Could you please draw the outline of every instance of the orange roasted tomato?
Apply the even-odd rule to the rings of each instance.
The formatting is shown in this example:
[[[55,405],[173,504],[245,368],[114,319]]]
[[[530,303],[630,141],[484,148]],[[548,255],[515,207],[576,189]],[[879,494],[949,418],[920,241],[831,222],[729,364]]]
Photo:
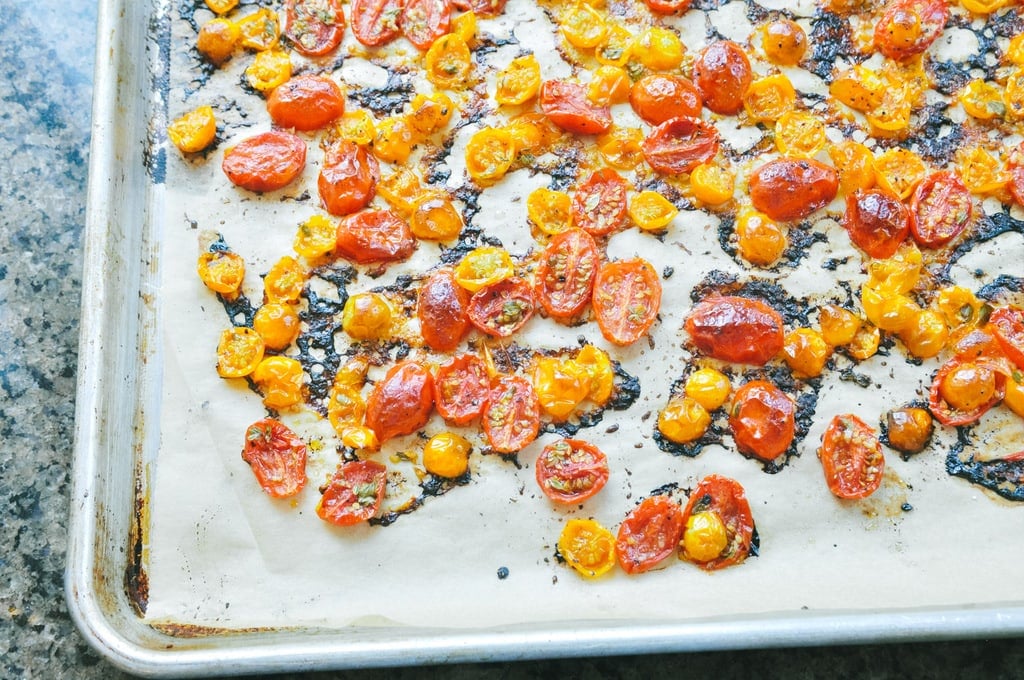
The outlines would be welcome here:
[[[306,152],[305,142],[294,134],[281,130],[274,130],[249,137],[226,151],[222,163],[222,170],[232,183],[244,189],[255,192],[268,192],[283,188],[299,176],[305,166]]]
[[[366,207],[374,196],[376,183],[379,176],[379,166],[377,160],[361,146],[346,140],[336,140],[325,149],[323,162],[317,183],[319,194],[327,211],[333,215],[344,216]]]
[[[741,453],[766,461],[774,461],[787,451],[795,436],[795,406],[793,400],[775,385],[763,380],[753,380],[742,386],[735,394],[730,408],[729,423],[737,448]]]
[[[873,429],[855,415],[843,414],[834,416],[825,432],[818,453],[829,489],[837,497],[843,499],[861,499],[873,494],[880,486],[884,472],[885,462],[881,445]]]
[[[778,354],[782,350],[784,342],[784,329],[782,316],[767,304],[759,300],[735,296],[712,296],[697,304],[686,319],[685,328],[696,346],[702,353],[713,358],[736,363],[763,365]]]
[[[459,285],[451,271],[447,269],[439,269],[431,274],[424,282],[419,291],[417,305],[417,315],[420,325],[420,334],[427,346],[437,351],[448,352],[458,346],[471,327],[468,311],[470,296],[469,292]]]
[[[447,423],[454,425],[466,425],[481,415],[488,399],[490,388],[490,378],[483,360],[473,354],[466,353],[454,357],[444,364],[438,367],[434,382],[435,398],[435,406],[438,412]]]
[[[808,46],[806,33],[800,25],[789,19],[782,18],[771,22],[762,28],[762,46],[766,56],[772,63],[785,66],[795,66],[803,57]]]
[[[572,197],[572,223],[592,235],[603,236],[626,227],[628,209],[627,196],[629,185],[614,169],[604,168],[593,173],[578,185]]]
[[[338,224],[336,251],[338,255],[360,264],[397,261],[407,259],[415,249],[416,243],[407,223],[389,209],[365,209],[347,216]]]
[[[956,238],[971,222],[973,209],[970,193],[960,178],[952,172],[943,171],[934,173],[923,180],[915,189],[910,205],[911,231],[916,242],[923,247],[932,248],[940,247]]]
[[[572,133],[588,135],[605,133],[613,124],[610,109],[607,105],[597,105],[588,100],[586,87],[580,84],[563,80],[550,80],[543,83],[540,90],[540,104],[542,112],[558,127]]]
[[[483,429],[490,448],[499,453],[515,453],[535,440],[539,431],[540,419],[540,407],[538,398],[530,381],[518,375],[508,375],[500,378],[489,391],[482,418]]]
[[[613,534],[594,520],[574,518],[567,522],[560,535],[558,542],[558,553],[570,566],[586,578],[596,578],[610,571],[616,563],[615,546],[615,538]]]
[[[675,551],[683,534],[684,524],[683,511],[677,502],[664,495],[655,495],[646,498],[633,508],[620,525],[616,542],[616,552],[620,566],[629,574],[643,573],[653,568]]]
[[[647,333],[653,324],[660,310],[662,287],[656,271],[650,263],[640,258],[636,259],[606,262],[600,266],[594,283],[592,306],[602,334],[606,340],[620,346],[631,344]]]
[[[714,125],[699,118],[682,116],[669,119],[653,129],[641,145],[644,158],[655,171],[671,175],[691,172],[698,166],[709,161],[717,154],[719,147],[719,134]]]
[[[554,236],[542,254],[535,275],[537,298],[549,316],[559,319],[566,319],[574,317],[581,313],[592,297],[593,285],[600,259],[596,244],[588,233],[580,229],[570,229]]]
[[[679,75],[669,74],[649,74],[641,78],[630,88],[629,103],[637,115],[652,125],[659,125],[667,120],[681,116],[699,117],[702,106],[701,94],[695,85],[689,80]]]
[[[434,397],[433,375],[422,365],[410,359],[396,364],[389,369],[384,378],[376,383],[366,403],[365,425],[376,433],[378,440],[382,443],[392,438],[413,433],[425,425],[433,409]]]
[[[249,465],[262,489],[270,496],[276,498],[285,498],[297,495],[304,487],[307,480],[306,469],[307,448],[304,442],[288,427],[276,419],[266,418],[253,423],[246,429],[242,458]]]
[[[322,496],[316,507],[316,513],[323,520],[339,526],[351,526],[370,519],[376,515],[385,495],[387,468],[383,465],[374,461],[349,461],[341,464],[326,485],[320,489]]]
[[[547,497],[553,501],[564,504],[580,503],[590,498],[603,488],[610,476],[606,455],[596,447],[584,441],[572,439],[563,439],[547,445],[537,459],[535,466],[535,474],[538,485]]]
[[[702,94],[704,105],[713,112],[726,115],[738,113],[743,107],[743,98],[752,81],[752,69],[748,58],[740,45],[729,40],[719,40],[704,48],[698,56],[693,67],[695,85]]]
[[[929,396],[929,408],[934,418],[944,425],[951,426],[967,425],[977,421],[990,409],[1001,401],[1005,393],[1006,378],[1011,372],[1005,360],[985,354],[975,358],[953,357],[941,366],[934,377]]]
[[[312,74],[296,75],[273,90],[267,99],[266,105],[269,114],[276,126],[283,128],[291,128],[302,131],[310,131],[322,128],[343,115],[345,111],[345,96],[340,86],[330,78]]]
[[[784,221],[803,219],[830,202],[838,193],[839,179],[838,174],[833,168],[812,159],[798,159],[782,158],[768,162],[756,169],[750,179],[750,198],[755,208],[774,219]]]
[[[711,571],[739,564],[752,554],[755,536],[755,527],[752,513],[743,488],[737,481],[723,476],[711,475],[702,479],[691,493],[683,514],[684,530],[680,546],[680,558],[694,562],[700,568]]]
[[[898,199],[887,192],[877,188],[857,190],[847,196],[845,210],[842,223],[854,244],[874,258],[884,259],[893,256],[910,232],[910,217],[906,206]]]

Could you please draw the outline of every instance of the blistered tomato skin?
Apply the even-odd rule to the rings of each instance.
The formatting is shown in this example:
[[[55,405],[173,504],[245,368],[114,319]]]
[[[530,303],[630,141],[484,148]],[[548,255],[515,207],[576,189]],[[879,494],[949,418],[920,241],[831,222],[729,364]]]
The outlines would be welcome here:
[[[469,292],[457,284],[453,275],[449,270],[443,269],[435,272],[429,276],[420,289],[417,304],[417,314],[420,324],[420,333],[428,347],[436,351],[447,352],[456,348],[469,330],[471,324],[467,313],[470,296]]]
[[[383,263],[403,260],[409,257],[415,249],[416,243],[407,223],[390,210],[365,209],[348,216],[339,223],[337,233],[336,255],[360,264]]]
[[[910,226],[915,241],[924,248],[938,248],[950,242],[962,233],[971,222],[973,214],[973,206],[970,194],[962,180],[952,172],[945,171],[932,174],[920,183],[915,190],[910,205]]]
[[[795,436],[795,406],[792,400],[776,386],[764,380],[755,380],[745,384],[736,392],[730,410],[729,423],[738,451],[765,461],[774,461],[787,451]]]
[[[653,129],[641,145],[644,158],[655,171],[666,174],[675,174],[688,173],[698,166],[710,160],[717,154],[719,147],[719,135],[717,129],[710,123],[701,119],[684,116],[669,119]]]
[[[906,61],[922,53],[938,38],[950,16],[948,5],[945,0],[890,0],[875,26],[874,39],[875,46],[884,56],[897,61]]]
[[[883,259],[893,256],[910,232],[910,216],[905,205],[895,197],[880,189],[874,188],[865,190],[858,190],[847,196],[842,224],[855,244],[873,258]]]
[[[382,443],[394,437],[410,434],[425,426],[433,408],[434,398],[433,376],[425,367],[413,361],[403,361],[393,366],[381,381],[377,382],[367,401],[365,419],[366,425],[376,433],[378,440]]]
[[[749,60],[741,47],[733,41],[719,40],[705,48],[698,57],[694,65],[694,80],[703,97],[704,106],[715,113],[730,115],[738,113],[743,107],[743,98],[753,79],[751,66]]]
[[[305,166],[306,154],[306,146],[303,140],[294,134],[281,130],[274,130],[249,137],[225,152],[222,164],[222,170],[232,183],[244,189],[255,192],[268,192],[283,188],[292,182],[302,171]]]
[[[706,299],[695,306],[685,323],[685,327],[694,343],[703,354],[720,360],[755,365],[764,365],[781,351],[784,343],[784,324],[780,314],[763,301],[734,296],[717,296]]]
[[[318,191],[325,208],[333,215],[344,216],[366,207],[373,198],[377,181],[379,177],[379,165],[376,159],[362,147],[350,141],[340,140],[329,146],[325,151],[323,163],[317,181]]]
[[[658,125],[672,118],[682,116],[699,117],[702,106],[701,93],[691,81],[681,76],[672,74],[649,74],[637,81],[630,89],[629,100],[631,107],[639,116],[652,125]]]
[[[341,87],[331,79],[317,75],[306,74],[295,76],[273,90],[267,99],[267,110],[275,124],[282,128],[291,128],[302,131],[310,131],[320,129],[343,115],[345,110],[345,97]]]
[[[839,182],[838,173],[831,167],[811,159],[797,159],[783,158],[767,162],[758,168],[750,179],[750,198],[755,208],[776,220],[787,221],[803,219],[833,200],[837,194]]]
[[[540,103],[541,109],[551,122],[560,128],[569,132],[586,135],[602,134],[610,128],[613,123],[609,106],[601,106],[591,103],[587,97],[586,88],[582,85],[568,81],[550,80],[543,83],[540,90]]]

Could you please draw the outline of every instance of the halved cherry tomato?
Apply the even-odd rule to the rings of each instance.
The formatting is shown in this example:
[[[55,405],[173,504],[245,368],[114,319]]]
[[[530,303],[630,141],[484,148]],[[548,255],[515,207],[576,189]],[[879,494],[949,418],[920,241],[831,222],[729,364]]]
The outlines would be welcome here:
[[[376,47],[384,45],[392,41],[401,35],[398,20],[403,11],[405,0],[353,0],[351,6],[351,20],[354,35],[359,42],[369,47]]]
[[[736,296],[712,296],[697,304],[685,321],[685,328],[700,351],[707,356],[730,362],[763,365],[779,353],[784,345],[784,326],[782,316],[769,305],[759,300]]]
[[[292,182],[302,171],[305,165],[306,153],[306,144],[302,139],[291,133],[281,130],[273,130],[250,137],[225,152],[222,164],[222,170],[232,183],[244,189],[255,192],[267,192],[283,188]]]
[[[840,414],[833,418],[823,436],[822,444],[817,453],[822,465],[828,487],[836,497],[844,499],[858,499],[867,497],[878,489],[882,481],[885,464],[883,451],[875,431],[854,414]]]
[[[532,288],[526,280],[516,277],[511,277],[485,287],[472,295],[467,308],[467,313],[472,324],[482,332],[495,337],[509,337],[522,327],[534,314],[536,307]]]
[[[691,5],[691,0],[645,0],[645,3],[651,11],[663,14],[684,13]]]
[[[767,461],[772,461],[784,454],[789,447],[795,435],[795,408],[793,400],[773,384],[763,380],[753,380],[742,386],[735,394],[730,408],[729,423],[738,450],[742,453]]]
[[[959,355],[951,358],[939,368],[933,380],[929,395],[929,408],[935,418],[944,425],[951,426],[967,425],[975,422],[991,408],[1001,401],[1005,393],[1006,376],[1011,372],[1008,362],[1002,357],[992,356],[991,350],[972,358],[964,351]]]
[[[497,16],[502,13],[508,0],[453,0],[454,6],[460,10],[467,12],[471,11],[480,17],[488,18]]]
[[[752,69],[748,58],[740,45],[729,40],[719,40],[707,46],[699,55],[693,66],[694,80],[703,97],[703,104],[713,112],[728,115],[738,113],[743,107],[743,98],[752,81]]]
[[[749,181],[751,202],[759,210],[774,219],[782,221],[798,220],[808,216],[834,199],[838,191],[838,173],[831,167],[812,159],[798,159],[782,158],[765,163],[755,171]]]
[[[329,78],[312,74],[296,75],[273,90],[267,99],[267,110],[276,125],[283,128],[292,128],[303,131],[317,130],[343,115],[345,110],[345,96],[340,86]]]
[[[602,263],[598,271],[594,284],[592,304],[602,335],[610,342],[622,346],[631,344],[647,333],[653,324],[660,310],[662,287],[657,274],[652,265],[643,258]]]
[[[581,313],[592,297],[593,285],[600,259],[594,239],[586,232],[580,229],[572,228],[553,237],[541,257],[535,274],[537,297],[549,316],[560,319],[571,318]]]
[[[709,475],[701,480],[691,493],[683,515],[684,528],[695,514],[707,512],[714,513],[724,526],[726,542],[724,548],[719,555],[709,560],[696,560],[684,551],[680,551],[680,557],[693,561],[703,569],[711,571],[742,563],[751,553],[755,526],[750,507],[743,488],[738,482],[730,478],[718,475]],[[688,529],[684,529],[683,542],[687,542],[686,533]]]
[[[717,154],[719,146],[719,134],[714,125],[699,118],[682,116],[667,120],[654,128],[643,142],[641,146],[645,160],[655,171],[667,174],[688,173],[701,164],[710,160]]]
[[[436,409],[446,422],[455,425],[465,425],[482,414],[489,396],[490,382],[485,363],[477,355],[467,353],[456,356],[438,368],[434,383]]]
[[[275,498],[284,498],[296,495],[303,489],[307,479],[305,470],[307,451],[305,443],[288,427],[276,419],[266,418],[253,423],[246,431],[242,459],[249,464],[261,488],[269,495]]]
[[[550,80],[543,83],[540,90],[540,103],[541,109],[551,122],[564,130],[579,134],[602,134],[612,126],[611,108],[594,104],[587,98],[587,88],[582,84],[561,80]]]
[[[615,538],[613,534],[594,520],[574,518],[567,522],[558,540],[558,552],[569,565],[586,578],[596,578],[610,571],[615,566]]]
[[[407,360],[396,364],[387,371],[384,378],[376,383],[367,400],[365,422],[377,435],[378,440],[382,443],[393,437],[410,434],[425,426],[433,407],[434,397],[433,378],[429,370],[415,361]]]
[[[923,180],[914,191],[910,206],[910,226],[914,239],[919,245],[929,248],[937,248],[949,242],[961,233],[971,221],[973,208],[970,193],[967,188],[957,175],[948,171],[935,172]]]
[[[501,453],[513,453],[522,449],[535,439],[539,431],[539,422],[540,410],[539,401],[530,381],[518,375],[508,375],[500,378],[489,392],[483,415],[483,427],[489,446],[495,451]]]
[[[629,103],[637,115],[652,125],[658,125],[670,119],[682,116],[699,118],[702,106],[701,93],[691,81],[679,75],[669,74],[650,74],[641,78],[630,88]]]
[[[368,461],[352,461],[341,464],[327,484],[321,488],[322,496],[316,507],[316,513],[323,520],[339,526],[351,526],[370,519],[375,516],[384,497],[387,477],[387,468],[378,462]]]
[[[989,324],[993,334],[1008,359],[1020,369],[1024,369],[1024,309],[1012,305],[1001,307],[992,312],[989,318]]]
[[[572,439],[563,439],[546,446],[536,461],[535,468],[537,483],[548,498],[558,503],[571,504],[585,501],[603,488],[610,476],[606,455],[596,447],[584,441]]]
[[[389,262],[403,260],[409,257],[415,249],[416,243],[407,223],[389,209],[365,209],[345,217],[338,225],[336,253],[342,257],[360,264]]]
[[[950,16],[947,2],[943,0],[890,0],[875,26],[874,37],[875,47],[885,56],[896,61],[905,61],[923,52],[938,38]]]
[[[361,146],[346,140],[336,140],[325,149],[323,164],[318,177],[318,191],[326,210],[333,215],[344,216],[366,207],[374,196],[376,183],[379,176],[379,162]]]
[[[447,352],[455,349],[469,330],[471,324],[467,311],[471,294],[458,284],[449,269],[439,269],[429,276],[419,290],[417,305],[417,315],[420,325],[420,334],[427,346],[436,351]]]
[[[627,201],[628,183],[612,168],[604,168],[593,173],[577,187],[572,197],[572,223],[590,234],[599,236],[608,234],[623,228],[626,224],[628,205]]]
[[[635,574],[648,571],[670,555],[678,546],[684,527],[683,510],[677,502],[664,495],[655,495],[644,499],[625,518],[619,528],[616,543],[616,551],[620,566],[628,573]]]
[[[339,0],[287,0],[284,32],[297,50],[308,57],[318,57],[326,55],[335,50],[341,42],[344,34],[345,22]]]
[[[404,8],[398,20],[398,24],[405,37],[420,50],[427,50],[437,38],[449,32],[450,28],[452,5],[450,0],[406,0]]]
[[[910,232],[910,216],[905,205],[898,199],[882,189],[872,188],[865,190],[857,190],[847,196],[842,224],[855,244],[873,258],[883,259],[893,256]]]

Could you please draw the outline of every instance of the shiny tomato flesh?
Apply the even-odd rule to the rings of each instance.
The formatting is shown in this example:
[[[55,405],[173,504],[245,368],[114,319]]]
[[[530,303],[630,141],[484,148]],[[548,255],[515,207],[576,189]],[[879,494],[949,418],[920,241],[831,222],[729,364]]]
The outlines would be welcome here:
[[[425,425],[433,409],[434,397],[433,377],[429,370],[415,361],[408,360],[397,363],[389,369],[384,378],[376,383],[366,403],[365,422],[367,427],[373,430],[381,443],[395,437],[414,433]]]
[[[610,107],[595,105],[588,99],[586,89],[583,85],[567,81],[557,80],[550,80],[543,83],[540,90],[540,105],[542,111],[552,123],[566,131],[578,134],[592,135],[605,133],[612,125]]]
[[[702,95],[704,106],[715,113],[730,115],[738,113],[743,107],[743,99],[753,79],[752,70],[749,60],[742,48],[737,43],[726,40],[719,40],[707,46],[700,54],[694,64],[694,81]]]
[[[601,265],[595,278],[592,305],[602,335],[610,342],[622,346],[631,344],[647,333],[655,321],[660,310],[662,287],[657,274],[650,263],[639,258],[629,260],[606,262]]]
[[[232,183],[244,189],[255,192],[266,192],[280,189],[291,183],[302,171],[305,166],[306,152],[306,144],[302,139],[291,133],[281,130],[274,130],[249,137],[225,152],[222,164],[222,170]]]
[[[818,453],[829,489],[836,497],[844,499],[861,499],[873,494],[880,487],[885,466],[883,450],[874,430],[855,415],[841,414],[834,417],[825,432]]]
[[[241,454],[244,461],[249,464],[261,488],[270,496],[276,498],[286,498],[298,494],[304,487],[307,479],[305,470],[307,454],[307,449],[303,441],[288,427],[276,419],[266,418],[253,423],[246,431],[244,447]]]
[[[699,118],[702,107],[702,100],[700,92],[692,82],[680,75],[668,74],[649,74],[637,81],[630,90],[629,100],[632,108],[641,118],[652,125],[658,125],[670,119],[683,116],[695,118]]]
[[[971,221],[973,209],[970,192],[956,174],[948,171],[933,173],[920,183],[913,194],[910,207],[910,226],[915,241],[923,247],[936,248],[944,245],[958,236]]]
[[[374,197],[379,168],[377,160],[362,147],[350,141],[341,140],[332,144],[325,150],[323,163],[318,178],[318,192],[327,211],[333,215],[344,216],[365,208]]]
[[[832,167],[811,159],[800,159],[782,158],[765,163],[754,172],[749,181],[751,201],[755,208],[776,220],[787,221],[805,218],[834,199],[838,192],[839,181],[838,174]]]
[[[1005,393],[1006,376],[1011,372],[1009,366],[1004,357],[994,357],[987,353],[968,360],[963,356],[955,356],[944,363],[935,374],[929,393],[929,408],[934,418],[944,425],[951,426],[968,425],[978,421],[985,413],[1002,400]],[[993,376],[993,390],[987,399],[978,403],[974,408],[958,409],[948,403],[943,394],[943,386],[948,376],[959,372],[968,375],[990,372]],[[971,391],[977,393],[977,388],[967,387]]]
[[[485,364],[480,358],[472,354],[463,354],[455,357],[439,367],[434,380],[435,406],[438,412],[446,422],[455,425],[465,425],[481,415],[489,397],[490,381]]]
[[[416,248],[416,241],[407,223],[388,209],[365,209],[348,216],[339,223],[337,233],[336,254],[359,264],[382,263],[403,260],[409,257]]]
[[[895,254],[910,232],[910,215],[905,205],[897,198],[878,188],[860,189],[848,195],[842,223],[854,244],[874,258],[888,258]]]
[[[691,5],[691,0],[645,0],[645,4],[654,12],[665,14],[682,13],[689,9]]]
[[[1024,309],[1012,306],[1001,307],[992,312],[989,318],[990,327],[1002,350],[1006,357],[1019,368],[1024,370]]]
[[[742,386],[735,394],[730,409],[729,423],[738,451],[765,461],[774,461],[787,451],[795,436],[795,406],[793,400],[773,384],[762,380],[753,380]]]
[[[738,482],[730,478],[713,474],[702,479],[691,493],[684,511],[683,521],[684,527],[691,516],[699,512],[714,512],[722,522],[726,530],[727,542],[726,547],[720,555],[712,560],[695,563],[701,568],[710,571],[721,569],[742,562],[751,554],[755,526],[751,510],[743,488]]]
[[[316,513],[323,520],[338,526],[351,526],[369,520],[377,514],[385,493],[387,474],[387,467],[374,461],[352,461],[341,464],[330,480],[321,490],[322,496],[316,507]]]
[[[938,38],[950,16],[949,8],[945,0],[890,0],[883,11],[882,16],[875,25],[874,38],[875,47],[885,56],[896,61],[906,61],[923,52]],[[916,30],[908,30],[907,26],[914,26]]]
[[[609,476],[609,468],[605,454],[592,444],[580,440],[563,439],[546,446],[535,463],[535,475],[539,486],[546,496],[553,501],[565,504],[582,502],[593,496],[605,486]]]
[[[469,331],[471,325],[468,313],[470,293],[458,285],[452,272],[446,269],[440,269],[431,274],[420,288],[417,303],[417,315],[420,325],[420,333],[427,346],[436,351],[446,352],[455,349]]]
[[[482,288],[471,296],[467,309],[467,313],[473,326],[485,334],[497,337],[509,337],[521,328],[535,313],[536,305],[532,288],[526,280],[516,277],[512,277]]]
[[[449,32],[452,8],[451,0],[406,0],[404,8],[398,20],[399,27],[406,38],[420,50],[427,50],[437,38]]]
[[[490,449],[500,453],[514,453],[520,450],[536,439],[539,429],[540,406],[538,397],[530,381],[518,375],[502,376],[490,390],[483,415],[483,427]]]
[[[784,342],[784,324],[780,314],[763,301],[736,296],[712,296],[697,304],[685,321],[685,328],[696,346],[705,355],[725,361],[757,365],[764,365],[782,350]]]
[[[596,244],[588,233],[580,229],[572,228],[553,237],[541,257],[536,273],[536,291],[538,299],[549,316],[560,319],[572,318],[581,313],[591,299],[593,286],[600,260]]]
[[[666,174],[679,174],[691,172],[694,168],[714,157],[719,149],[719,135],[714,125],[701,119],[687,116],[682,116],[669,119],[654,128],[642,143],[641,148],[645,160],[655,171]]]
[[[605,235],[623,228],[627,223],[628,207],[627,200],[629,185],[616,171],[610,168],[604,168],[593,173],[577,187],[572,196],[572,214],[573,224],[590,234],[598,236]]]
[[[359,42],[369,47],[376,47],[384,45],[398,38],[402,34],[397,21],[404,9],[405,0],[353,0],[351,4],[351,20],[354,35]]]
[[[340,44],[344,35],[345,21],[339,0],[287,0],[284,33],[299,52],[310,57],[324,56],[334,51]]]
[[[677,547],[682,536],[684,526],[683,511],[679,504],[667,496],[657,495],[646,498],[631,511],[620,525],[616,542],[616,552],[621,568],[629,574],[636,574],[648,571],[669,556]]]
[[[308,131],[317,130],[343,115],[345,110],[345,96],[339,85],[329,78],[310,74],[296,75],[273,90],[267,99],[267,110],[277,127]]]

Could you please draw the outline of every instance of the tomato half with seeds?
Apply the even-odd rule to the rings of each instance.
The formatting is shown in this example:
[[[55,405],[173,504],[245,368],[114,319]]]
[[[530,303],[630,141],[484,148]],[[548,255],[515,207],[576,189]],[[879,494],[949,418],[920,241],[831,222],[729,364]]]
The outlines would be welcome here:
[[[490,386],[490,378],[483,360],[473,354],[466,353],[456,356],[438,368],[434,381],[435,405],[438,412],[447,423],[455,425],[465,425],[481,415],[489,398]]]
[[[645,160],[655,171],[666,174],[678,174],[690,172],[699,165],[708,161],[717,154],[719,147],[719,134],[714,125],[699,118],[684,116],[680,116],[666,121],[655,127],[641,144],[641,149]]]
[[[553,124],[564,130],[578,134],[596,135],[606,132],[612,125],[611,108],[594,104],[588,99],[586,87],[577,83],[561,80],[549,80],[542,83],[539,94],[541,110]]]
[[[586,232],[575,227],[554,236],[541,256],[536,272],[536,294],[541,304],[550,316],[559,319],[566,319],[574,317],[581,313],[592,297],[593,286],[600,260],[595,240]]]
[[[910,214],[902,201],[882,189],[873,188],[857,190],[847,196],[842,225],[848,233],[853,243],[872,257],[882,259],[890,257],[895,254],[910,232]]]
[[[365,209],[347,216],[338,224],[337,235],[336,254],[359,264],[392,262],[407,259],[415,249],[416,242],[407,223],[391,210],[385,209]]]
[[[689,559],[703,569],[710,571],[721,569],[743,562],[752,552],[755,526],[751,510],[742,485],[734,479],[714,474],[702,479],[691,493],[683,515],[684,531],[683,541],[686,541],[686,527],[691,517],[699,513],[714,513],[720,521],[725,534],[725,546],[716,557],[704,561],[695,559],[684,551],[680,553],[680,557]]]
[[[353,0],[351,6],[351,21],[354,35],[359,42],[368,47],[376,47],[384,45],[399,37],[402,33],[397,22],[404,8],[405,0]]]
[[[973,206],[970,193],[960,178],[949,170],[934,173],[923,180],[916,188],[910,204],[910,226],[914,239],[919,245],[929,248],[937,248],[944,245],[958,236],[968,225],[972,218]]]
[[[526,280],[516,277],[512,277],[485,287],[472,295],[467,308],[467,313],[473,326],[482,332],[495,337],[509,337],[521,328],[534,314],[536,307],[532,288]]]
[[[885,467],[883,450],[874,430],[854,414],[841,414],[834,417],[825,431],[818,453],[829,490],[837,497],[843,499],[861,499],[873,494],[880,487]]]
[[[437,38],[449,32],[450,27],[452,7],[451,0],[406,0],[404,8],[398,20],[399,27],[406,38],[420,50],[427,50]]]
[[[366,207],[373,198],[377,181],[379,177],[379,165],[377,160],[362,147],[348,140],[337,140],[325,149],[324,158],[317,182],[319,194],[326,210],[333,215],[344,216]]]
[[[795,436],[795,406],[792,399],[772,383],[762,380],[753,380],[741,387],[735,394],[730,408],[729,423],[737,447],[741,453],[766,461],[774,461],[787,451]]]
[[[411,359],[397,363],[388,370],[384,378],[376,383],[367,400],[365,418],[365,424],[375,432],[382,443],[394,437],[413,433],[425,425],[433,409],[434,397],[433,376],[427,368]]]
[[[316,507],[316,513],[323,520],[338,526],[352,526],[373,518],[377,513],[385,495],[387,468],[378,462],[366,460],[342,463],[326,485],[321,488],[322,496]]]
[[[811,159],[800,159],[782,158],[765,163],[754,172],[749,181],[750,197],[755,208],[776,220],[785,221],[803,219],[833,200],[838,193],[839,179],[838,174],[832,167]]]
[[[713,112],[728,115],[738,113],[743,107],[743,98],[753,79],[751,66],[748,58],[740,45],[729,40],[719,40],[707,46],[700,54],[694,64],[694,81],[702,95],[704,105]]]
[[[662,287],[656,271],[650,263],[640,258],[603,263],[598,270],[594,285],[592,304],[599,327],[605,339],[620,346],[630,345],[649,331],[660,310]]]
[[[482,419],[483,429],[490,448],[498,453],[515,453],[535,440],[539,431],[540,415],[539,400],[530,381],[518,375],[508,375],[500,378],[490,390]]]
[[[977,421],[990,409],[1001,401],[1005,394],[1006,377],[1012,372],[1005,358],[986,355],[971,359],[955,356],[940,367],[933,380],[929,395],[929,409],[937,421],[948,426],[968,425]]]
[[[569,504],[582,502],[593,496],[604,487],[609,477],[609,470],[606,455],[595,446],[581,440],[563,439],[546,446],[535,463],[535,473],[538,485],[548,498],[558,503]]]
[[[629,574],[636,574],[648,571],[669,556],[677,548],[684,529],[683,508],[676,502],[665,495],[655,495],[646,498],[630,511],[619,527],[616,543],[616,551],[620,566]]]
[[[658,125],[670,119],[683,116],[699,118],[702,106],[701,94],[695,85],[683,76],[671,74],[649,74],[639,79],[630,89],[629,100],[631,106],[636,114],[652,125]]]
[[[330,78],[311,74],[296,75],[274,89],[268,97],[266,104],[269,115],[277,126],[304,131],[317,130],[343,115],[345,110],[345,96],[340,86]]]
[[[420,325],[420,334],[427,346],[436,351],[447,352],[456,348],[468,332],[471,326],[468,312],[470,293],[457,283],[453,273],[447,269],[439,269],[431,274],[425,281],[419,290],[417,302],[417,315]]]
[[[577,187],[572,196],[572,221],[574,225],[593,235],[599,236],[608,234],[623,228],[626,224],[628,212],[628,183],[612,168],[604,168],[593,173]]]
[[[875,47],[885,56],[896,61],[905,61],[923,52],[938,38],[950,16],[948,6],[945,0],[890,0],[884,9],[881,17],[875,25],[874,38]]]
[[[222,163],[222,170],[232,183],[244,189],[255,192],[266,192],[280,189],[291,183],[304,169],[306,157],[306,144],[302,139],[291,133],[281,130],[274,130],[249,137],[226,151]]]
[[[299,52],[310,57],[321,57],[333,52],[341,42],[344,34],[345,21],[339,0],[287,0],[284,33]]]
[[[1024,369],[1024,309],[1012,305],[1001,307],[992,312],[989,318],[989,324],[992,331],[1006,357],[1020,369]]]
[[[251,468],[262,489],[270,496],[276,498],[286,498],[298,494],[304,487],[307,479],[305,470],[307,454],[306,445],[291,429],[276,419],[266,418],[253,423],[246,430],[244,447],[241,454],[242,458]]]
[[[763,365],[778,354],[784,346],[784,324],[781,315],[764,301],[737,296],[712,296],[697,304],[685,321],[685,328],[696,346],[704,354],[713,358],[736,363]]]

